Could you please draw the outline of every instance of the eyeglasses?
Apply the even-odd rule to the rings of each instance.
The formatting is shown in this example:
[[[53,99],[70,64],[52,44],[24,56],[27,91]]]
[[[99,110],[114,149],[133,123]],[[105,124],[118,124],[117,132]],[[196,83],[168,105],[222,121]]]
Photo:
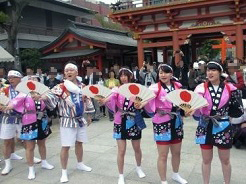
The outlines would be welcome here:
[[[18,78],[20,77],[16,77],[12,76],[7,78],[9,80]]]

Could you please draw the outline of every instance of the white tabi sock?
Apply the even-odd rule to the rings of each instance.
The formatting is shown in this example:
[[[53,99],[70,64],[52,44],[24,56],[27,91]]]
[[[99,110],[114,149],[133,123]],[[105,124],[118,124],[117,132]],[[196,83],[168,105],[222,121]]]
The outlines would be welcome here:
[[[92,170],[93,169],[87,166],[82,162],[78,162],[80,163],[77,163],[77,169],[80,170],[88,172],[91,172]]]
[[[146,175],[145,174],[142,170],[141,166],[137,166],[136,169],[137,175],[138,173],[139,178],[144,178]]]
[[[66,169],[62,169],[62,175],[60,179],[61,184],[62,183],[64,183],[68,182],[68,178],[67,171]]]
[[[31,180],[35,179],[35,173],[34,166],[30,166],[29,169],[28,179]]]
[[[11,160],[9,159],[5,159],[5,165],[4,169],[3,169],[1,174],[3,175],[7,175],[12,169],[12,167]]]
[[[50,170],[54,168],[54,166],[50,164],[45,160],[42,160],[42,168]]]
[[[37,164],[41,163],[41,159],[34,157],[33,160],[34,163]]]
[[[125,184],[124,177],[124,175],[123,174],[119,174],[118,183],[119,184]]]
[[[172,175],[172,179],[177,182],[181,184],[185,184],[189,183],[178,174],[180,173],[173,173]]]
[[[10,159],[13,160],[22,160],[24,158],[20,156],[15,153],[11,153]]]
[[[168,182],[166,181],[161,181],[161,184],[168,184]]]

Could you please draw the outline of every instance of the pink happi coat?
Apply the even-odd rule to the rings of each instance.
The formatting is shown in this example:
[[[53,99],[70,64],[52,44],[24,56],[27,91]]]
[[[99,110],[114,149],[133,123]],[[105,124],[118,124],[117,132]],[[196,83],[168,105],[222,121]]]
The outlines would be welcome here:
[[[112,93],[109,98],[109,100],[106,104],[106,105],[110,110],[114,112],[114,123],[116,124],[120,124],[122,123],[122,119],[121,115],[123,113],[117,110],[119,109],[123,109],[125,98],[125,97],[119,94],[118,91],[118,89],[120,88],[116,87],[112,89]],[[130,102],[128,106],[128,109],[133,103],[134,102],[130,100]]]
[[[167,94],[166,90],[161,86],[160,82],[150,86],[149,89],[153,91],[155,93],[156,97],[157,98],[152,99],[145,107],[145,110],[151,113],[151,112],[155,112],[158,110],[162,110],[166,112],[171,112],[173,105],[171,102],[167,101],[165,97]],[[159,113],[155,113],[154,117],[152,119],[153,123],[159,124],[165,122],[167,122],[171,120],[171,118],[168,114],[166,115],[160,116],[160,114]],[[181,84],[177,82],[173,82],[175,90],[176,89],[180,89],[182,86]]]
[[[10,103],[11,103],[16,111],[19,112],[23,114],[22,120],[22,124],[24,125],[28,125],[33,123],[37,121],[36,107],[35,104],[34,100],[32,99],[30,95],[26,95],[26,94],[21,93],[18,95],[13,99],[12,99]],[[46,107],[44,102],[45,101],[41,100],[41,110],[42,112],[45,108]]]
[[[205,87],[203,82],[202,84],[198,85],[195,90],[194,92],[197,93],[202,96],[206,99],[209,105],[198,110],[196,112],[194,115],[195,116],[203,115],[207,115],[209,116],[211,112],[213,103],[212,104],[212,99],[210,93],[208,89],[205,90]],[[233,84],[229,83],[227,83],[230,89],[230,90],[229,92],[227,88],[225,85],[223,92],[222,91],[222,96],[219,105],[219,109],[223,107],[223,106],[227,104],[230,99],[230,93],[231,93],[230,91],[234,91],[237,89]]]

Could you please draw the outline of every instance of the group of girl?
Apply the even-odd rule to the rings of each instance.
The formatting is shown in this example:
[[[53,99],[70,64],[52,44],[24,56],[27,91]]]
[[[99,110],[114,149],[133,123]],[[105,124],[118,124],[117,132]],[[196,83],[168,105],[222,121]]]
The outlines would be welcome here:
[[[229,184],[231,179],[230,148],[232,147],[233,135],[232,127],[228,117],[240,117],[243,113],[242,101],[238,95],[237,90],[233,85],[221,79],[221,75],[223,72],[223,68],[220,63],[211,61],[207,65],[207,82],[203,83],[196,87],[195,92],[207,100],[209,105],[196,111],[192,110],[185,112],[164,98],[170,92],[182,88],[181,84],[173,78],[173,71],[172,67],[166,64],[160,64],[158,68],[159,82],[149,87],[157,96],[146,103],[135,102],[119,94],[117,86],[112,89],[112,93],[108,98],[100,99],[99,102],[107,105],[110,110],[114,113],[114,122],[113,137],[116,139],[118,147],[118,154],[117,159],[119,174],[118,184],[125,184],[123,172],[124,168],[124,158],[126,150],[126,140],[131,140],[134,151],[137,166],[136,171],[140,178],[146,177],[141,167],[142,154],[140,144],[143,129],[138,126],[139,122],[144,123],[144,119],[140,112],[154,113],[152,119],[153,125],[154,139],[156,142],[158,153],[157,167],[162,184],[168,184],[166,175],[167,167],[167,160],[170,149],[172,156],[171,160],[173,172],[172,179],[181,184],[189,183],[179,175],[180,158],[183,135],[183,116],[189,116],[193,115],[198,122],[198,126],[196,132],[196,143],[200,144],[202,156],[202,175],[204,184],[209,184],[211,169],[211,164],[213,156],[213,148],[215,145],[218,149],[219,158],[221,162],[224,179],[224,184]],[[127,68],[122,68],[119,72],[119,79],[121,85],[132,82],[133,77],[133,72]]]

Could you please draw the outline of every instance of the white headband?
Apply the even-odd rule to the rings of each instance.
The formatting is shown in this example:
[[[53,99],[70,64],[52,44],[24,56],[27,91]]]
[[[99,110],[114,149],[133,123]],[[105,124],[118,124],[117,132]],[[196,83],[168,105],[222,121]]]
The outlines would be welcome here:
[[[212,61],[211,61],[206,65],[208,66],[210,64],[214,64],[220,67],[221,71],[222,72],[223,72],[223,68],[219,63]]]
[[[160,67],[164,66],[163,67],[165,66],[171,69],[171,71],[173,71],[172,67],[166,64],[161,64],[158,66],[158,70],[160,70]]]
[[[129,71],[132,75],[133,73],[130,69],[126,68],[122,68],[118,71],[121,72],[122,70],[126,70]]]
[[[15,70],[10,70],[8,73],[8,77],[11,76],[22,78],[23,77],[21,73]]]
[[[65,70],[68,69],[73,69],[77,71],[78,71],[78,68],[75,64],[69,63],[65,66],[64,70],[65,68]]]

